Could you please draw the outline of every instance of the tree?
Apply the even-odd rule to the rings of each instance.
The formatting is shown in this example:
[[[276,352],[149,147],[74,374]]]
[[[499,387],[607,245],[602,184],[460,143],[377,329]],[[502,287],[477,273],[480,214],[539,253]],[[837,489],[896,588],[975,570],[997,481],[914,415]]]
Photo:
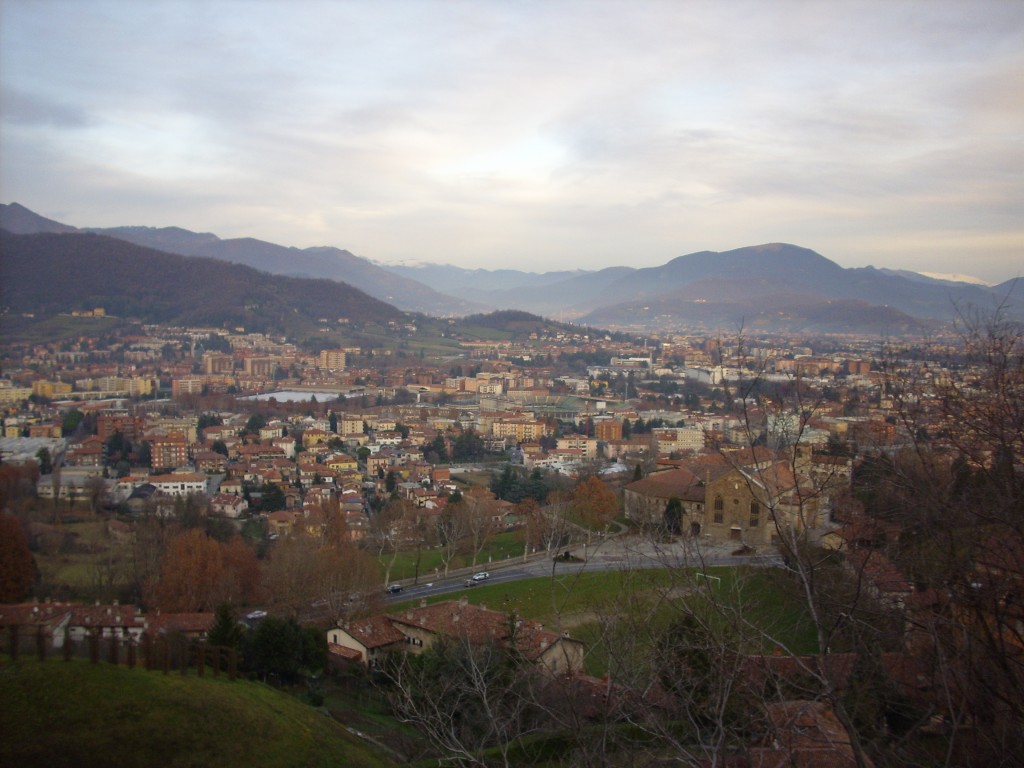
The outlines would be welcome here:
[[[263,580],[265,584],[269,608],[279,615],[296,617],[309,606],[315,593],[320,569],[317,543],[310,537],[300,533],[294,533],[275,542],[269,551],[263,569]]]
[[[171,542],[161,572],[158,596],[160,608],[165,611],[179,611],[190,612],[210,610],[219,602],[218,595],[224,570],[223,559],[219,544],[200,530],[193,528],[175,537]]]
[[[483,440],[474,430],[470,429],[462,432],[455,440],[452,451],[452,461],[465,462],[477,460],[483,456],[485,452]]]
[[[944,668],[943,686],[960,705],[949,713],[951,723],[972,722],[970,736],[953,727],[948,734],[948,753],[972,764],[1024,764],[1024,745],[1017,736],[1024,728],[1024,630],[1019,606],[1024,602],[1024,474],[1020,470],[1024,447],[1024,328],[997,311],[989,315],[963,314],[959,325],[961,346],[943,359],[943,375],[935,376],[921,366],[908,367],[894,357],[885,363],[889,393],[895,400],[898,426],[907,437],[908,448],[876,462],[871,493],[864,497],[868,513],[897,520],[910,535],[896,558],[918,582],[944,597],[918,616],[916,636],[931,657]],[[942,441],[927,440],[933,430],[942,434]],[[939,352],[927,356],[942,360]]]
[[[377,549],[378,558],[382,559],[385,553],[392,555],[385,563],[384,585],[389,584],[391,571],[400,549],[401,539],[401,528],[400,521],[405,517],[407,502],[400,499],[392,498],[370,517],[370,527],[369,538],[372,544]]]
[[[449,458],[447,448],[447,444],[443,435],[437,434],[433,440],[424,448],[424,454],[430,453],[435,460],[430,463],[439,464],[445,464],[449,462]]]
[[[576,515],[584,525],[594,529],[608,526],[618,514],[618,501],[614,491],[605,483],[598,478],[592,476],[580,482],[573,493],[573,508]]]
[[[682,505],[678,497],[671,497],[666,506],[663,517],[664,520],[663,525],[665,532],[671,535],[680,535],[681,529],[683,510]]]
[[[495,507],[493,499],[474,496],[465,497],[462,506],[465,512],[466,519],[464,528],[468,545],[472,554],[472,565],[476,566],[482,552],[498,529],[495,519]]]
[[[314,641],[299,625],[294,618],[282,618],[267,615],[253,631],[250,641],[245,648],[246,663],[252,673],[266,681],[268,677],[275,676],[284,684],[296,683],[303,671],[312,672],[322,669],[326,654],[326,640]],[[322,655],[318,653],[320,642],[324,646]],[[324,634],[317,632],[318,637]]]
[[[71,436],[77,430],[79,426],[84,421],[84,416],[83,412],[76,408],[67,411],[64,416],[62,424],[62,436],[66,437]]]
[[[207,640],[210,645],[236,649],[240,649],[245,632],[244,626],[237,619],[230,603],[221,603],[216,608],[214,622],[207,635]]]
[[[469,512],[467,508],[468,503],[465,497],[459,504],[448,503],[437,518],[436,525],[436,537],[442,552],[441,556],[444,576],[447,577],[452,563],[464,545],[467,533]]]
[[[243,430],[243,434],[259,434],[260,429],[266,426],[266,419],[260,414],[254,413],[249,418]]]
[[[49,449],[45,447],[40,447],[36,453],[36,458],[39,468],[40,475],[48,475],[52,474],[54,465],[52,459]]]
[[[286,501],[284,493],[280,486],[274,483],[264,483],[260,489],[261,496],[260,497],[259,510],[265,512],[272,512],[284,509],[286,505]]]
[[[29,595],[36,578],[36,568],[22,524],[17,518],[3,511],[0,515],[0,603],[18,603]]]
[[[444,639],[435,643],[421,655],[397,653],[388,658],[383,668],[389,704],[402,721],[411,723],[424,733],[440,755],[458,765],[512,765],[511,748],[530,735],[541,731],[550,720],[540,705],[537,693],[541,680],[538,673],[521,663],[514,652],[515,644],[472,644],[465,640]]]
[[[242,606],[256,603],[260,599],[262,592],[260,565],[254,550],[237,532],[226,542],[220,544],[223,567],[222,577],[216,594],[221,602]]]

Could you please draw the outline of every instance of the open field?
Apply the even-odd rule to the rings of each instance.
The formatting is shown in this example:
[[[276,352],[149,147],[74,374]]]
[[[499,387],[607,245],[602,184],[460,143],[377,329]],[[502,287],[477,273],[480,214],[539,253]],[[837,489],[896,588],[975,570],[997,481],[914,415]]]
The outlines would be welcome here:
[[[80,522],[51,524],[38,524],[35,529],[39,540],[39,549],[33,553],[40,575],[45,596],[59,596],[65,599],[97,599],[96,589],[127,583],[130,577],[131,545],[115,541],[108,533],[105,520],[93,519]]]
[[[706,617],[708,622],[728,629],[745,653],[770,653],[779,645],[796,654],[816,652],[816,634],[793,583],[778,569],[717,567],[707,569],[705,578],[692,569],[641,570],[622,572],[593,572],[478,586],[466,592],[470,602],[496,610],[509,611],[540,622],[553,631],[567,631],[587,643],[586,671],[598,675],[608,671],[614,632],[632,632],[641,647],[685,609]],[[452,599],[444,595],[427,602]]]
[[[523,535],[521,531],[512,531],[495,535],[477,558],[477,565],[483,567],[492,562],[523,555]],[[439,574],[443,574],[443,552],[440,548],[424,549],[420,554],[419,572],[420,580],[430,581]],[[417,574],[416,565],[416,552],[400,552],[395,561],[391,574],[391,582],[414,578]],[[457,554],[451,563],[450,570],[471,566],[472,562],[472,554]],[[378,558],[383,576],[385,566],[391,555],[385,555]]]

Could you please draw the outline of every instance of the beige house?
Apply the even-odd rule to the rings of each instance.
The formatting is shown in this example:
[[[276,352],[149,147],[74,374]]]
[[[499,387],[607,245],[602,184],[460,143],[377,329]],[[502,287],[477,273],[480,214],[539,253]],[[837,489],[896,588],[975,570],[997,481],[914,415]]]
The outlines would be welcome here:
[[[329,652],[334,656],[368,666],[375,666],[383,654],[396,649],[404,648],[406,643],[406,635],[397,629],[386,616],[375,616],[366,618],[353,620],[328,631],[327,636]]]

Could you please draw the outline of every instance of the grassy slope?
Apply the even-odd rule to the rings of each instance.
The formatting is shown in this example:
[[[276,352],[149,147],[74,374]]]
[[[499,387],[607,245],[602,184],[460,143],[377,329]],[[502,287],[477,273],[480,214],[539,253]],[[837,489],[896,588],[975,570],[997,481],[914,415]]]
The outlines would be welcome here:
[[[86,767],[95,766],[207,766],[257,768],[261,766],[345,766],[355,768],[391,765],[319,711],[266,686],[249,682],[190,678],[84,662],[20,660],[0,662],[0,765],[36,765]]]

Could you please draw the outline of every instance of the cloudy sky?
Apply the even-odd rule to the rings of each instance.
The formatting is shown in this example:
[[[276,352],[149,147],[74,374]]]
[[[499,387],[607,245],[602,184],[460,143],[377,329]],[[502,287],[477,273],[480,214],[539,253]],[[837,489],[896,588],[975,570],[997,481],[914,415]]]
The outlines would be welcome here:
[[[253,236],[291,246],[335,245],[376,261],[430,261],[491,268],[550,269],[659,264],[686,253],[784,240],[814,249],[845,266],[868,265],[974,275],[995,282],[1024,274],[1024,2],[1013,0],[732,1],[396,0],[271,1],[0,0],[0,197],[74,226],[174,225],[227,237]]]

